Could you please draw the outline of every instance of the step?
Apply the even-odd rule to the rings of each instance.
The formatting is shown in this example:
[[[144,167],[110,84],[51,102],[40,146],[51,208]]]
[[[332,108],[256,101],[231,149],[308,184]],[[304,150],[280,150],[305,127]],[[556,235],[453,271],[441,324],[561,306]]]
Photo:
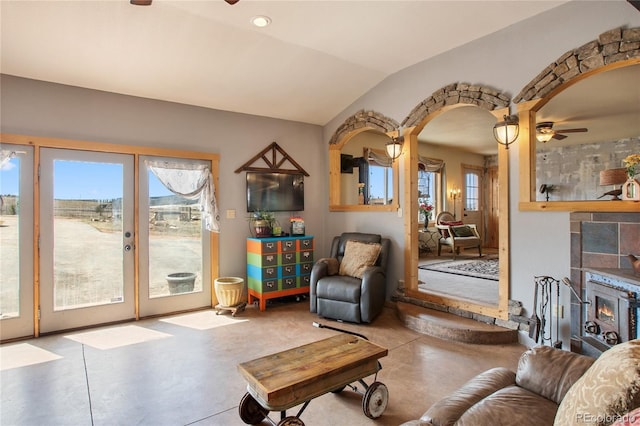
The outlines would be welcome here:
[[[406,327],[423,334],[447,340],[476,344],[506,344],[518,342],[518,331],[458,316],[453,314],[398,301],[396,307],[398,317]]]

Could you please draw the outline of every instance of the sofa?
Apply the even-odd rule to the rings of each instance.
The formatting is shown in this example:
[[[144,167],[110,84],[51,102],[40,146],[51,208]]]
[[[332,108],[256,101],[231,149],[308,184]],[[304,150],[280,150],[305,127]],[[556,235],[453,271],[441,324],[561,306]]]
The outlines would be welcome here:
[[[640,340],[636,340],[619,344],[605,352],[597,359],[545,346],[539,346],[525,351],[520,358],[515,372],[503,367],[494,368],[477,375],[450,395],[435,403],[418,419],[404,423],[403,426],[433,425],[437,426],[452,425],[492,426],[507,425],[615,425],[640,424]]]

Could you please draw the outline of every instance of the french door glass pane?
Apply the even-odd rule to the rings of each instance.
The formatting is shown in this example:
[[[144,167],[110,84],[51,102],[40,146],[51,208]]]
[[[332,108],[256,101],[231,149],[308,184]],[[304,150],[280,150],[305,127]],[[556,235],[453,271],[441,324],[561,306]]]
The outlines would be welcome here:
[[[202,291],[202,283],[203,269],[202,260],[203,256],[202,249],[203,227],[201,219],[201,210],[198,199],[193,200],[171,193],[150,170],[148,171],[149,191],[149,298],[168,296]]]
[[[100,163],[62,160],[54,160],[54,238],[54,311],[124,302],[123,278],[123,224],[122,220],[123,168],[121,164]]]
[[[20,250],[19,225],[20,196],[19,192],[20,158],[17,156],[5,162],[0,169],[0,292],[0,319],[20,317],[20,267],[19,254]]]

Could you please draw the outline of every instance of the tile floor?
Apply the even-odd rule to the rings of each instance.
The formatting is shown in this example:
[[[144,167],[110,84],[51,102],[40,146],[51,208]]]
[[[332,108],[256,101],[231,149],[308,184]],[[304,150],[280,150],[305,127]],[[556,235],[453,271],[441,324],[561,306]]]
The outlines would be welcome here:
[[[374,342],[389,349],[389,355],[381,360],[382,368],[377,377],[389,390],[389,406],[378,420],[370,420],[363,414],[360,395],[348,389],[339,394],[330,393],[314,399],[300,417],[306,425],[397,425],[420,416],[433,402],[449,393],[476,374],[494,366],[516,367],[518,356],[526,349],[521,345],[485,346],[450,342],[422,335],[403,327],[396,317],[394,309],[388,308],[370,325],[344,324],[322,319],[309,312],[307,302],[273,302],[264,313],[251,306],[235,317],[209,310],[32,339],[0,346],[1,392],[0,425],[21,425],[244,425],[238,414],[238,406],[247,384],[237,371],[238,363],[331,336],[335,331],[313,327],[313,321],[362,333]],[[270,417],[277,422],[281,414],[271,412]],[[287,415],[295,415],[298,409],[292,408]]]

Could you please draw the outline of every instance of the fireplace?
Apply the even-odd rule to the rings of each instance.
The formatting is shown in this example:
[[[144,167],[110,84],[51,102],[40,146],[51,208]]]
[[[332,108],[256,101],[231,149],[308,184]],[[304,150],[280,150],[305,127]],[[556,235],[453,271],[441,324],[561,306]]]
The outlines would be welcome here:
[[[586,296],[585,315],[582,336],[582,341],[591,347],[596,354],[604,351],[619,343],[632,340],[638,337],[637,321],[639,312],[638,311],[637,291],[640,289],[618,277],[614,277],[610,275],[601,275],[595,272],[588,272],[585,274],[586,282],[585,290]]]

